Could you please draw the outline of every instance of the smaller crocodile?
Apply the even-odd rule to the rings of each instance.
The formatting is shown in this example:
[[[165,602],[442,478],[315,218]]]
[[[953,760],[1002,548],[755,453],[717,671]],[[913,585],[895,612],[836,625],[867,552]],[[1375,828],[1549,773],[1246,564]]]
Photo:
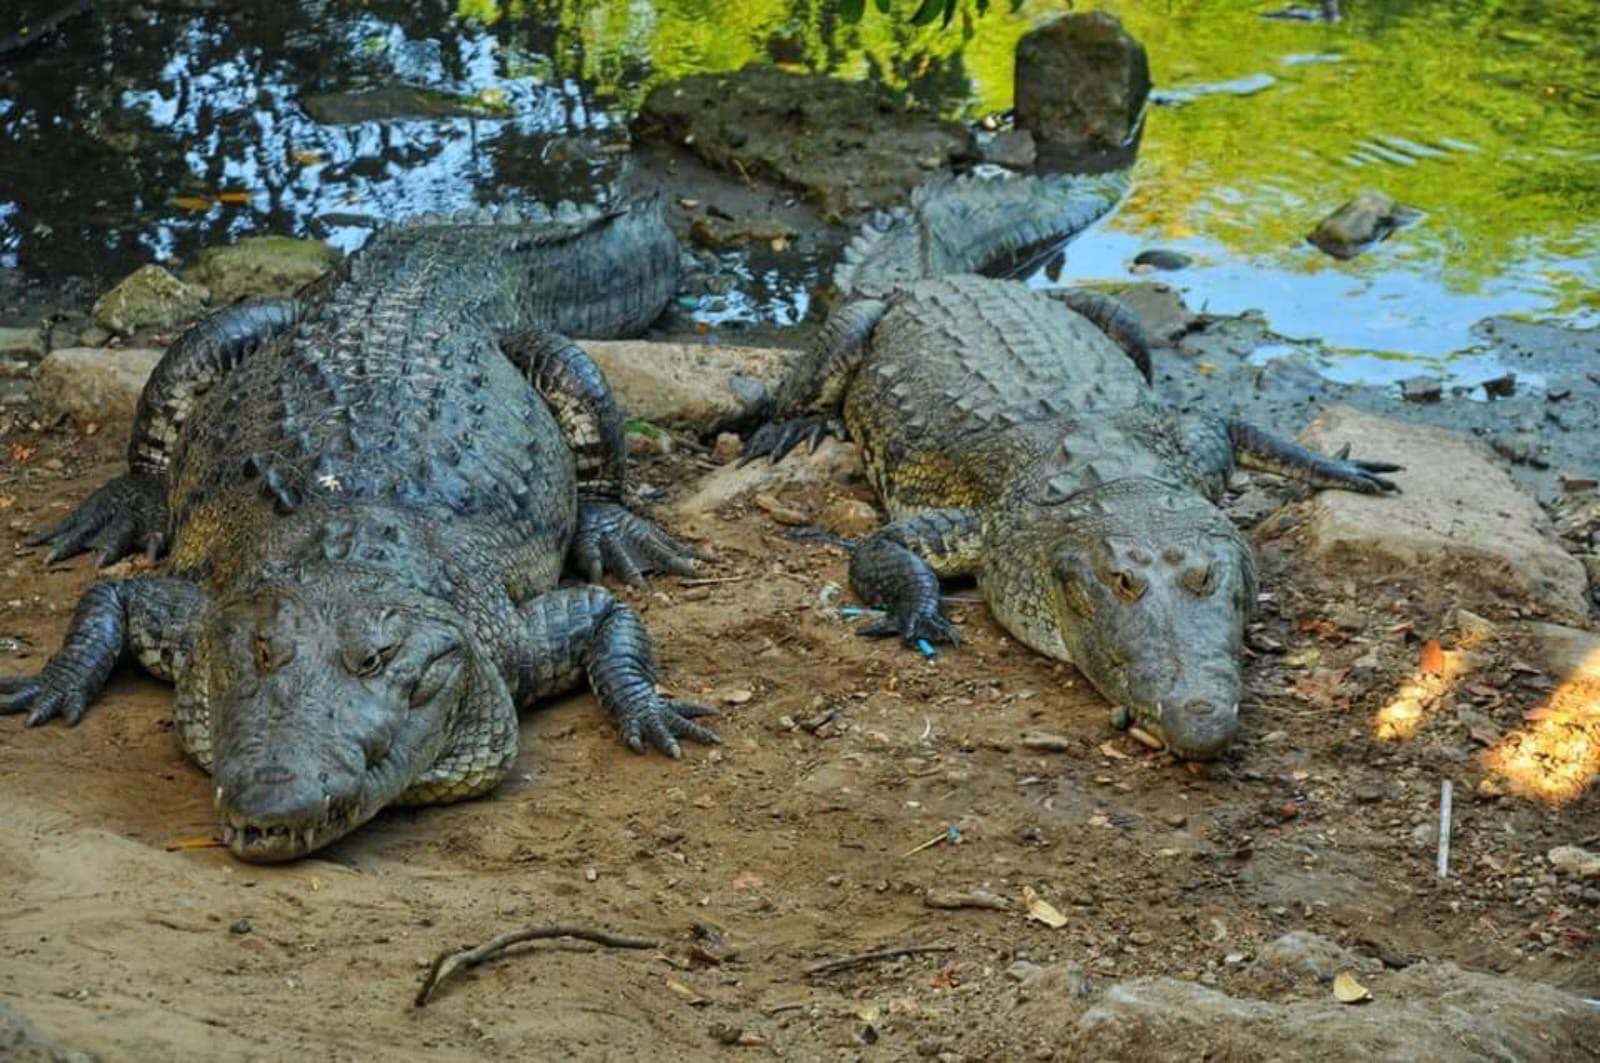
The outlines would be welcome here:
[[[1158,400],[1148,385],[1148,372],[1067,301],[1011,281],[961,275],[913,281],[880,298],[859,298],[838,309],[778,391],[778,420],[761,427],[746,443],[745,459],[782,455],[802,439],[845,430],[860,444],[868,473],[892,519],[855,548],[849,574],[857,594],[885,613],[861,633],[953,643],[958,634],[941,610],[940,578],[974,574],[995,619],[1014,636],[1039,653],[1073,663],[1112,704],[1115,725],[1137,724],[1184,758],[1220,755],[1237,732],[1243,628],[1255,595],[1256,571],[1249,543],[1217,505],[1236,463],[1324,486],[1373,493],[1395,489],[1381,474],[1398,467],[1319,454],[1236,419],[1177,413]]]

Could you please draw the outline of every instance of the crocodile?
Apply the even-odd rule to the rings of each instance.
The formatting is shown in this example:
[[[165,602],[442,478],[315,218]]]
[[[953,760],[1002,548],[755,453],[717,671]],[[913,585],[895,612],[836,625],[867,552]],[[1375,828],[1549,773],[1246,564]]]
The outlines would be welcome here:
[[[1137,725],[1182,758],[1205,759],[1219,756],[1238,732],[1243,631],[1258,580],[1250,544],[1218,505],[1234,465],[1274,472],[1322,487],[1380,494],[1397,488],[1381,475],[1399,467],[1320,454],[1236,419],[1179,413],[1158,400],[1148,383],[1148,371],[1064,298],[1011,281],[968,274],[917,280],[878,298],[858,298],[838,308],[777,391],[775,418],[749,437],[743,459],[780,459],[798,440],[829,431],[854,437],[890,521],[855,546],[848,573],[856,593],[882,613],[861,634],[955,644],[959,634],[941,609],[940,578],[974,575],[993,616],[1010,634],[1038,653],[1073,664],[1112,705],[1115,726]]]
[[[638,615],[601,584],[608,574],[638,584],[650,570],[692,574],[697,553],[627,506],[624,422],[599,369],[576,343],[549,328],[551,294],[576,284],[590,266],[551,278],[591,224],[522,226],[501,221],[487,226],[421,224],[379,232],[316,298],[241,302],[201,321],[174,340],[145,385],[132,428],[127,472],[102,486],[61,523],[31,537],[55,560],[93,549],[103,567],[135,552],[166,557],[163,569],[94,583],[81,597],[62,646],[35,675],[0,679],[0,711],[76,725],[125,653],[176,689],[174,719],[180,748],[213,778],[220,840],[241,860],[289,861],[339,839],[389,805],[451,802],[487,793],[510,772],[518,752],[518,710],[585,680],[631,749],[681,756],[680,739],[717,742],[706,707],[661,696],[652,642]],[[599,294],[566,322],[643,320],[648,306]],[[569,566],[583,579],[560,584]]]

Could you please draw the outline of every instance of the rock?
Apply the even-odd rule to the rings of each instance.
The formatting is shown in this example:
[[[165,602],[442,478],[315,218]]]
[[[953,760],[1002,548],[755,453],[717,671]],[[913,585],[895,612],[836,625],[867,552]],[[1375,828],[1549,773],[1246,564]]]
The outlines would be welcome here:
[[[770,494],[785,486],[853,481],[861,478],[863,473],[859,451],[855,445],[829,438],[824,440],[813,455],[802,446],[776,465],[760,460],[742,467],[730,464],[709,472],[701,478],[693,493],[669,504],[667,508],[678,516],[686,517],[713,511],[757,489]]]
[[[1018,991],[1019,999],[1060,1005],[1072,1001],[1081,1001],[1091,996],[1093,989],[1092,982],[1080,964],[1070,961],[1044,966],[1024,979]]]
[[[0,360],[33,361],[43,357],[46,349],[42,331],[36,327],[0,327]]]
[[[1192,1058],[1315,1061],[1333,1059],[1463,1061],[1486,1059],[1582,1059],[1600,1031],[1600,1013],[1573,995],[1538,982],[1463,971],[1450,964],[1423,964],[1370,981],[1372,1000],[1357,1007],[1336,1003],[1331,992],[1308,999],[1281,1003],[1229,996],[1215,989],[1167,977],[1142,978],[1112,985],[1085,1006],[1063,1007],[1061,1001],[1029,1001],[1018,1006],[1014,1019],[1038,1038],[1073,1046],[1075,1058],[1115,1061]]]
[[[277,236],[247,237],[233,245],[206,249],[199,254],[192,265],[182,272],[183,280],[209,287],[213,301],[219,305],[232,303],[243,298],[289,296],[337,265],[340,256],[336,250],[318,241]]]
[[[651,91],[632,127],[637,138],[688,148],[717,169],[768,179],[795,190],[826,212],[836,213],[903,202],[911,190],[954,159],[971,155],[971,135],[965,127],[904,103],[880,85],[819,75],[790,73],[754,63],[733,74],[700,74],[661,84]]]
[[[1254,961],[1257,970],[1288,982],[1331,983],[1338,971],[1356,969],[1362,961],[1340,945],[1312,932],[1297,930],[1285,934],[1263,947]]]
[[[141,348],[110,349],[98,348],[62,348],[52,352],[41,361],[36,374],[33,395],[42,410],[50,419],[70,418],[81,424],[103,424],[112,420],[131,419],[146,380],[162,355],[160,350]]]
[[[478,118],[501,118],[511,114],[510,108],[495,96],[454,94],[401,83],[371,89],[314,95],[301,100],[301,107],[313,121],[323,124],[348,124],[372,121],[461,117]]]
[[[1032,133],[1040,159],[1051,168],[1100,156],[1115,158],[1130,153],[1136,142],[1144,104],[1150,90],[1148,59],[1144,47],[1125,32],[1119,19],[1106,13],[1066,14],[1025,35],[1017,44],[1014,77],[1015,124]]]
[[[1015,170],[1026,170],[1032,167],[1037,157],[1037,148],[1032,134],[1026,129],[1012,129],[996,133],[981,146],[981,155],[985,162]]]
[[[93,305],[93,316],[97,322],[116,333],[126,335],[143,328],[172,330],[199,317],[204,311],[208,293],[204,288],[184,283],[161,266],[145,265],[120,282]]]
[[[1596,852],[1573,845],[1552,848],[1547,855],[1547,859],[1558,872],[1580,878],[1593,878],[1600,877],[1600,852]]]
[[[1365,414],[1343,405],[1326,408],[1301,434],[1302,443],[1330,454],[1350,443],[1352,454],[1364,459],[1395,462],[1406,467],[1392,476],[1404,493],[1372,496],[1337,490],[1320,491],[1312,498],[1306,528],[1312,551],[1326,562],[1347,566],[1372,580],[1393,574],[1433,594],[1450,596],[1450,604],[1493,617],[1515,602],[1529,603],[1558,615],[1585,617],[1587,578],[1582,564],[1561,548],[1549,530],[1544,513],[1532,499],[1521,492],[1481,444],[1446,429],[1412,425]]]
[[[876,508],[869,503],[857,498],[844,497],[834,499],[825,506],[818,515],[819,523],[831,533],[849,539],[857,539],[869,535],[879,527],[882,520]]]
[[[1400,204],[1381,192],[1366,189],[1344,204],[1322,221],[1308,237],[1309,241],[1327,254],[1340,259],[1354,258],[1372,245],[1385,239],[1399,229],[1413,223],[1423,215],[1420,211]]]
[[[712,452],[713,460],[724,466],[737,460],[742,451],[743,440],[736,434],[731,432],[721,432],[717,435]]]
[[[1443,392],[1443,380],[1432,375],[1419,375],[1400,381],[1401,397],[1406,401],[1417,403],[1435,403],[1441,400]]]
[[[0,1058],[15,1063],[92,1063],[98,1057],[63,1045],[43,1033],[24,1015],[7,1002],[0,1000]]]
[[[698,246],[718,250],[749,244],[764,244],[775,249],[782,249],[799,234],[797,229],[783,222],[769,219],[723,219],[710,214],[692,219],[689,231],[690,239]]]
[[[674,342],[624,341],[584,341],[582,345],[601,368],[615,392],[624,416],[661,426],[696,432],[711,431],[749,413],[752,394],[735,376],[775,387],[792,355],[783,350]]]
[[[1181,253],[1165,249],[1156,248],[1142,251],[1133,259],[1133,265],[1136,269],[1142,267],[1153,270],[1174,271],[1186,268],[1192,264],[1192,258]]]

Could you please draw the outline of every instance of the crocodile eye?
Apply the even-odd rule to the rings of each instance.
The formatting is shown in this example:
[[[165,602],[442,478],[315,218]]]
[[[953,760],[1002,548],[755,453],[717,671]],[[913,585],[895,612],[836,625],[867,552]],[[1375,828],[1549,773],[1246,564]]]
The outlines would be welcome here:
[[[1181,576],[1181,581],[1184,588],[1194,595],[1202,597],[1208,596],[1215,589],[1214,570],[1214,565],[1209,563],[1187,569]]]
[[[399,648],[399,644],[395,643],[379,647],[369,647],[363,651],[347,651],[344,655],[344,664],[349,672],[359,678],[371,678],[381,673],[395,655]]]

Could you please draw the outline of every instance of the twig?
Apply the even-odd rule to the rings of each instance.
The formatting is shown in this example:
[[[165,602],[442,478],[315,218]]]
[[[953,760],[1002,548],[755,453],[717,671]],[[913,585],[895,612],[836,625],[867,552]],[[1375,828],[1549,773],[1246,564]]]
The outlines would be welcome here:
[[[686,578],[679,581],[679,585],[689,587],[739,582],[748,579],[748,575],[733,575],[735,576]]]
[[[654,940],[624,936],[587,928],[568,926],[529,927],[500,935],[480,945],[461,950],[451,950],[440,953],[432,963],[414,999],[414,1005],[420,1008],[427,1004],[439,985],[459,970],[475,966],[503,952],[511,946],[528,941],[561,938],[574,938],[613,948],[632,949],[657,948],[660,943]]]
[[[1447,879],[1449,871],[1450,839],[1452,812],[1453,784],[1447,779],[1442,781],[1440,799],[1440,815],[1437,864],[1437,878]]]
[[[956,948],[952,945],[930,945],[926,946],[911,946],[877,951],[839,958],[810,965],[805,970],[806,976],[813,976],[832,973],[874,963],[908,956],[950,952]]]

